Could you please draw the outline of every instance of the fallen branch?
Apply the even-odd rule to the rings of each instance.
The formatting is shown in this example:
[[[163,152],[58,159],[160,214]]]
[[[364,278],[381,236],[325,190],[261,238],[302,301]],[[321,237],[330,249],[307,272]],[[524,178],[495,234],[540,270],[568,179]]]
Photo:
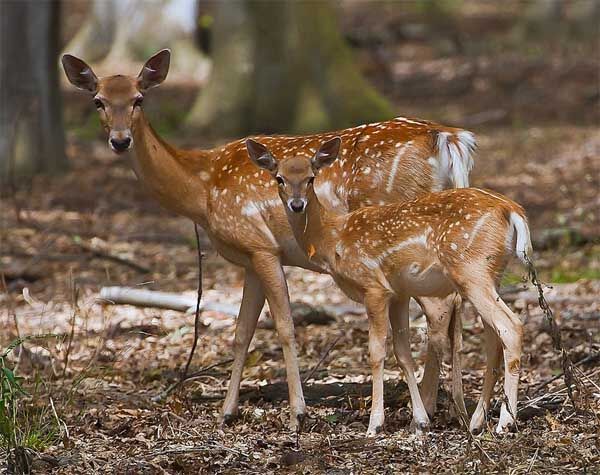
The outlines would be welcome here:
[[[78,240],[73,239],[73,243],[83,250],[91,254],[95,257],[111,261],[131,268],[141,273],[149,273],[152,271],[150,269],[127,259],[123,258],[117,256],[93,247],[88,245]]]
[[[552,295],[548,296],[545,296],[545,301],[549,304],[557,305],[560,304],[576,304],[585,305],[592,304],[598,301],[598,298],[590,295],[589,296],[565,295]],[[512,303],[520,301],[526,305],[529,304],[539,304],[539,293],[536,291],[522,291],[518,292],[508,292],[502,294],[502,298],[505,302]]]
[[[163,400],[177,388],[182,385],[186,382],[191,381],[200,377],[212,369],[232,363],[235,360],[231,359],[229,359],[210,365],[198,371],[191,374],[187,375],[171,385],[161,393],[153,397],[151,401],[158,402]]]
[[[197,298],[180,294],[125,287],[114,286],[112,287],[103,287],[100,292],[100,299],[109,304],[128,304],[143,307],[148,307],[168,309],[189,313],[195,312]],[[215,302],[204,302],[200,307],[200,311],[214,311],[232,316],[236,316],[238,312],[238,306],[230,304]]]
[[[532,394],[535,395],[543,388],[547,386],[551,383],[564,376],[564,372],[560,371],[559,373],[548,379],[538,384],[533,390]],[[600,358],[600,353],[597,352],[590,354],[583,358],[573,364],[573,368],[576,368],[589,362],[593,362]]]

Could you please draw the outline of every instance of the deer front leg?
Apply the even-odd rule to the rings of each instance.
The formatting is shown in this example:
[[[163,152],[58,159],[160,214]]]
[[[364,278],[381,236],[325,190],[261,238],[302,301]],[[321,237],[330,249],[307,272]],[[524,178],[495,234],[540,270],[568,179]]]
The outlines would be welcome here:
[[[385,292],[379,291],[373,291],[366,294],[365,299],[365,304],[369,320],[369,353],[372,372],[372,402],[369,425],[367,432],[367,436],[374,436],[383,428],[384,418],[384,383],[383,379],[384,375],[384,363],[386,352],[386,343],[388,328],[389,295]]]
[[[239,392],[241,380],[249,346],[255,332],[257,321],[264,305],[265,297],[260,280],[255,272],[249,269],[246,270],[242,300],[236,324],[234,346],[233,345],[234,360],[230,379],[226,397],[222,409],[220,417],[220,422],[228,422],[236,418],[238,414]]]
[[[261,252],[253,255],[252,261],[254,269],[262,284],[282,347],[286,368],[290,406],[290,430],[297,430],[306,410],[299,370],[293,322],[292,318],[287,285],[282,267],[278,257],[269,253]]]
[[[410,394],[413,412],[413,419],[410,427],[417,433],[421,433],[427,429],[429,425],[429,418],[425,409],[418,387],[417,381],[414,373],[415,369],[415,365],[412,357],[410,345],[409,322],[409,298],[397,297],[392,302],[389,313],[392,330],[393,342],[395,356],[405,375]]]

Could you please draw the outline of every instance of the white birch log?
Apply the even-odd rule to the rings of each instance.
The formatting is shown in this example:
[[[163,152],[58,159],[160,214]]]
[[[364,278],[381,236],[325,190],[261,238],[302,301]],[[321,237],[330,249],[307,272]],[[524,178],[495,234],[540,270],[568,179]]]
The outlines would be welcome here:
[[[188,313],[194,313],[196,306],[196,297],[172,293],[114,286],[112,287],[103,287],[100,292],[100,298],[104,303],[113,304],[127,304],[144,307],[151,307],[175,310]],[[200,310],[214,311],[236,317],[238,311],[238,306],[230,304],[217,302],[202,302]]]

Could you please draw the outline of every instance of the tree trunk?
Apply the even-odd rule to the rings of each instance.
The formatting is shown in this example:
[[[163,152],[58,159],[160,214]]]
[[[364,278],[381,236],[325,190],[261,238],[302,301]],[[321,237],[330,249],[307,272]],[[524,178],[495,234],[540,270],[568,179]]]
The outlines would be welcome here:
[[[117,25],[116,18],[116,11],[117,9],[116,0],[93,0],[91,8],[83,25],[65,48],[65,52],[76,56],[82,58],[91,63],[97,62],[107,56],[110,50],[116,34]]]
[[[339,128],[357,125],[361,123],[385,120],[393,117],[393,111],[387,102],[362,76],[354,63],[351,52],[339,32],[336,11],[328,1],[296,2],[294,16],[300,36],[301,43],[298,53],[302,58],[303,68],[310,72],[305,79],[305,86],[315,88],[329,121],[325,128]]]
[[[213,70],[206,88],[201,92],[187,120],[187,125],[210,135],[240,136],[250,133],[268,133],[315,130],[356,125],[366,121],[381,120],[391,117],[392,111],[388,104],[365,80],[357,70],[349,50],[339,32],[334,9],[326,2],[274,2],[273,1],[216,2],[214,6],[213,45]]]
[[[136,68],[152,54],[163,48],[172,48],[173,54],[171,69],[178,74],[197,77],[206,76],[207,62],[194,43],[195,17],[196,6],[193,0],[94,0],[85,23],[63,52],[75,55],[96,66],[99,71],[118,71],[122,73],[137,74]]]
[[[59,2],[14,1],[1,1],[0,6],[1,35],[0,84],[1,103],[0,112],[0,182],[7,182],[42,172],[57,172],[67,168],[68,164],[65,154],[61,102],[58,77],[59,25]]]

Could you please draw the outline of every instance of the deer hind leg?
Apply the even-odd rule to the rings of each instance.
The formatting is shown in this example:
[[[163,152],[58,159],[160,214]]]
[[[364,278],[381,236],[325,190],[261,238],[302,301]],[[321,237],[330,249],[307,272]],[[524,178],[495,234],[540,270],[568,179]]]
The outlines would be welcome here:
[[[414,361],[412,357],[410,345],[409,320],[409,298],[399,297],[392,300],[392,302],[389,313],[392,330],[393,343],[395,356],[405,375],[411,398],[413,413],[413,419],[411,423],[411,428],[419,433],[427,429],[429,425],[429,419],[419,391],[417,381],[414,373],[415,369]]]
[[[482,390],[476,409],[472,415],[469,427],[470,431],[474,433],[478,433],[483,429],[490,406],[490,402],[493,391],[499,372],[499,367],[502,356],[502,347],[501,342],[494,330],[484,320],[484,343],[486,354],[486,368]]]
[[[428,329],[428,337],[427,354],[424,373],[421,385],[421,390],[425,407],[429,416],[433,417],[436,409],[441,365],[446,347],[448,347],[448,336],[453,335],[450,339],[450,349],[452,356],[452,393],[457,412],[466,414],[462,384],[462,369],[460,353],[462,345],[462,322],[460,315],[461,300],[459,294],[453,294],[445,298],[421,298],[417,299],[427,317]]]
[[[260,280],[274,320],[279,339],[281,344],[286,367],[290,406],[290,430],[299,430],[301,422],[305,415],[306,409],[301,382],[298,364],[298,359],[292,318],[287,285],[284,273],[279,260],[275,255],[264,252],[253,254],[252,262],[255,270]]]
[[[258,277],[252,270],[248,269],[246,272],[242,300],[236,325],[233,349],[234,355],[234,360],[230,379],[226,397],[221,412],[220,421],[226,423],[236,418],[238,414],[239,392],[241,380],[249,346],[255,332],[257,321],[265,301],[265,295]]]
[[[496,432],[500,433],[516,423],[519,372],[522,349],[522,322],[506,305],[499,297],[493,285],[481,287],[467,291],[469,299],[480,314],[483,320],[500,341],[503,350],[505,371],[504,380],[504,401],[502,405],[500,417]],[[499,355],[498,345],[494,349]],[[487,394],[481,394],[483,398]],[[489,384],[493,387],[492,381]],[[488,376],[486,371],[486,381]],[[488,370],[490,365],[488,362]]]
[[[369,351],[370,363],[372,371],[372,403],[368,430],[367,431],[367,436],[372,436],[376,434],[383,428],[384,420],[384,384],[383,380],[384,374],[384,364],[386,353],[386,343],[388,328],[389,295],[385,292],[369,292],[365,297],[365,304],[369,320]]]
[[[467,425],[468,415],[464,399],[464,394],[462,380],[462,359],[461,354],[463,341],[462,336],[462,313],[461,315],[462,300],[459,294],[456,293],[449,297],[452,301],[453,307],[451,310],[451,315],[449,328],[450,348],[452,359],[452,394],[454,405],[452,406],[461,424]]]

